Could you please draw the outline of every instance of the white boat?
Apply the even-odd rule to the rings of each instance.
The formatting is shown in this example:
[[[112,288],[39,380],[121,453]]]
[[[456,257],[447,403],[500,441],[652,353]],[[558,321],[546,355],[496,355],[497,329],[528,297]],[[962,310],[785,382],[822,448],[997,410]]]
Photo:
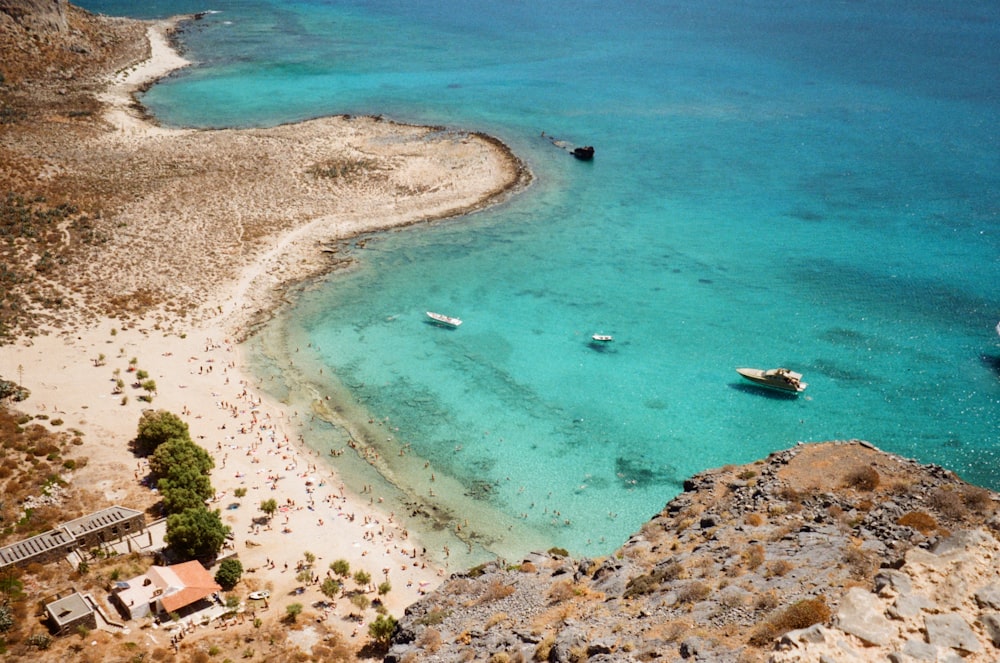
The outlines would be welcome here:
[[[741,376],[754,383],[767,387],[793,393],[801,393],[809,385],[801,381],[802,375],[786,368],[761,369],[751,368],[737,368],[736,370]]]
[[[593,341],[603,343],[612,342],[614,339],[612,335],[598,334],[593,334],[591,337]]]
[[[431,320],[438,324],[452,328],[456,328],[461,325],[463,321],[460,319],[433,312],[427,311],[426,314]]]

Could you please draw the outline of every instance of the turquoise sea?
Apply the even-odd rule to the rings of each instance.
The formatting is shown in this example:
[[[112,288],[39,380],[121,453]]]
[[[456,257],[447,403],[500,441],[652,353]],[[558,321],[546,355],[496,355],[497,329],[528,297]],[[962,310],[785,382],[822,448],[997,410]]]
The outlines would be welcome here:
[[[708,467],[750,461],[802,441],[863,438],[886,450],[948,467],[972,482],[1000,490],[1000,213],[1000,4],[992,0],[887,0],[826,2],[774,0],[554,1],[255,0],[126,2],[87,0],[82,5],[104,13],[150,17],[213,10],[180,34],[187,56],[198,64],[154,86],[142,100],[164,124],[195,127],[266,126],[330,114],[381,114],[392,119],[484,131],[508,143],[537,176],[530,190],[487,212],[372,237],[355,251],[358,267],[315,284],[250,344],[266,388],[304,413],[329,394],[330,411],[308,422],[306,441],[321,451],[344,449],[351,436],[379,454],[378,471],[351,449],[330,460],[357,492],[368,485],[440,554],[446,544],[464,561],[558,545],[580,555],[606,555],[679,493],[684,478]],[[735,366],[782,366],[801,371],[810,387],[796,400],[740,382]],[[596,146],[594,162],[577,162],[542,136],[542,132],[571,143]],[[465,319],[453,332],[426,324],[427,309]],[[594,332],[613,334],[616,341],[598,349],[587,343]]]

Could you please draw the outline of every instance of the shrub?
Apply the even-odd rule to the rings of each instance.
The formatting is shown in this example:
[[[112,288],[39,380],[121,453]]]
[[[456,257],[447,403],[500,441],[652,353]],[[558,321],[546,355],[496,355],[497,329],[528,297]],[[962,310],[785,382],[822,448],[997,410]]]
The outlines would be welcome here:
[[[773,576],[781,577],[785,575],[795,568],[794,564],[789,560],[785,559],[781,559],[770,563],[768,566],[768,576]]]
[[[956,520],[960,520],[966,516],[966,509],[965,504],[961,496],[954,490],[942,487],[933,491],[929,498],[929,504],[946,517]]]
[[[561,557],[569,557],[569,553],[566,549],[555,547],[548,549],[548,554]]]
[[[414,621],[418,625],[439,625],[452,613],[447,610],[432,610],[425,615]]]
[[[759,544],[752,544],[743,555],[748,568],[752,570],[756,569],[764,562],[765,556],[765,550],[763,546]]]
[[[501,580],[492,580],[480,597],[478,602],[482,604],[502,599],[514,593],[515,589],[514,585],[505,585]]]
[[[871,491],[878,487],[880,480],[880,475],[873,467],[867,466],[862,466],[851,470],[846,476],[844,482],[847,487],[853,488],[859,490]]]
[[[696,603],[705,599],[710,595],[712,591],[710,586],[699,581],[693,581],[688,583],[678,591],[678,599],[680,603]]]
[[[417,646],[426,651],[432,653],[434,653],[441,647],[442,639],[440,632],[436,629],[430,628],[425,629],[416,642]]]
[[[865,579],[869,577],[873,574],[878,563],[877,558],[874,553],[864,550],[858,546],[850,545],[845,550],[843,559],[850,571],[850,575],[854,578],[859,579]]]
[[[745,518],[745,522],[749,525],[755,527],[762,525],[765,521],[763,515],[759,513],[754,512],[749,514]]]
[[[752,646],[761,647],[768,645],[776,638],[792,630],[806,628],[815,624],[825,622],[830,618],[831,612],[822,596],[798,601],[784,609],[773,614],[764,622],[754,629],[749,641]]]
[[[979,515],[984,516],[992,513],[995,508],[991,492],[983,488],[970,485],[960,488],[960,495],[963,502],[970,510]]]
[[[938,523],[934,517],[924,512],[910,512],[898,518],[897,524],[914,529],[925,535],[929,535],[935,531]]]

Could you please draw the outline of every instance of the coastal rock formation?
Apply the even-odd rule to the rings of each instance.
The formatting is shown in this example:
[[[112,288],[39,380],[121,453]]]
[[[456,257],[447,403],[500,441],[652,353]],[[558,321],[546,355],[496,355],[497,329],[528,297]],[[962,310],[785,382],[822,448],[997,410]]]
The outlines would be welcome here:
[[[67,14],[68,3],[64,0],[0,0],[0,13],[5,14],[19,24],[31,30],[38,32],[60,32],[68,29]]]
[[[682,660],[723,661],[994,661],[1000,654],[1000,549],[996,494],[964,483],[947,470],[887,454],[861,441],[796,446],[750,465],[709,470],[686,481],[684,490],[610,558],[573,560],[557,549],[509,562],[497,561],[451,577],[438,591],[406,610],[386,661],[390,662],[472,660],[611,661]]]

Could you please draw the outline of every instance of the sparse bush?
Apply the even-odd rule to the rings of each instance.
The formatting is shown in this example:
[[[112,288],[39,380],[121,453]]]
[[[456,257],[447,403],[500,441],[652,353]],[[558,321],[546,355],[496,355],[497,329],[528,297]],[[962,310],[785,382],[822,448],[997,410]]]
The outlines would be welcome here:
[[[451,613],[451,611],[445,610],[432,610],[425,615],[414,621],[418,625],[440,625]]]
[[[442,643],[442,638],[440,633],[437,629],[431,628],[427,628],[422,633],[416,642],[417,646],[426,651],[434,654],[440,647]]]
[[[961,498],[966,507],[975,513],[982,516],[988,515],[994,511],[995,505],[990,491],[980,487],[969,485],[960,488],[960,492]]]
[[[765,550],[763,546],[759,544],[752,544],[743,554],[748,569],[755,570],[765,561]]]
[[[938,523],[934,517],[924,512],[910,512],[898,518],[897,524],[914,529],[926,536],[931,534],[936,530]]]
[[[878,563],[877,557],[872,552],[864,550],[858,546],[851,545],[846,548],[844,554],[843,559],[849,569],[851,577],[858,579],[865,579],[871,577],[877,567]]]
[[[845,477],[844,483],[847,487],[867,491],[871,491],[878,487],[880,480],[880,475],[873,467],[867,466],[862,466],[851,470]]]
[[[540,662],[549,661],[552,648],[554,647],[556,640],[554,635],[548,635],[537,645],[532,660]]]
[[[511,595],[515,590],[514,585],[505,585],[501,580],[492,580],[478,600],[480,604],[496,601]]]
[[[806,628],[815,624],[825,622],[830,618],[831,612],[822,596],[798,601],[784,609],[769,616],[767,620],[754,629],[749,641],[752,646],[763,647],[771,643],[776,638],[792,630]]]
[[[696,603],[705,599],[710,595],[712,591],[710,586],[699,581],[691,581],[682,587],[678,592],[678,599],[680,603]]]
[[[500,612],[502,613],[496,613],[490,617],[484,625],[484,629],[487,630],[509,619],[508,613]]]
[[[774,610],[779,604],[777,595],[773,591],[770,591],[757,595],[754,604],[755,610],[763,612],[769,612]]]
[[[746,524],[755,527],[762,525],[766,521],[763,515],[757,512],[753,512],[746,515],[745,520]]]
[[[566,549],[555,547],[548,549],[548,554],[563,557],[569,557],[569,553]]]
[[[933,491],[929,498],[929,504],[946,517],[955,520],[962,520],[966,515],[966,507],[961,495],[954,490],[948,488],[940,487]]]
[[[768,564],[767,575],[773,577],[780,577],[785,575],[795,568],[794,564],[790,560],[784,559],[779,559]]]

